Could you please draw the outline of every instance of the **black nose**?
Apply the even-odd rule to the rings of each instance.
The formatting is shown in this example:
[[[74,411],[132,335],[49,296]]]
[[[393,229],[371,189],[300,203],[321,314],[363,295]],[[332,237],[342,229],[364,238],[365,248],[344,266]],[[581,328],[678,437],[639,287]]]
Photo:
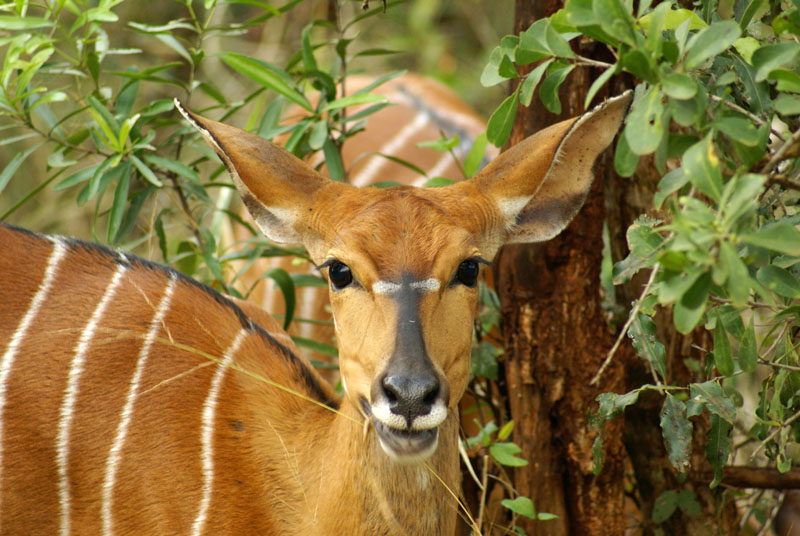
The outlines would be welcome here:
[[[387,375],[382,381],[382,387],[392,413],[405,417],[410,427],[414,418],[429,413],[440,392],[440,385],[438,379],[434,376],[411,377],[400,375]]]

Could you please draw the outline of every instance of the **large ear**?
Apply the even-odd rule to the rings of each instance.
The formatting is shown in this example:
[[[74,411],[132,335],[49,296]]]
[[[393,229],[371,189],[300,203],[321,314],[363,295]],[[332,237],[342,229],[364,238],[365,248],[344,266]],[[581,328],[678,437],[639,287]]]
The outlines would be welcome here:
[[[628,91],[607,101],[581,116],[555,124],[529,137],[502,154],[470,181],[480,191],[494,200],[506,225],[507,234],[501,242],[537,242],[551,239],[564,229],[580,209],[592,184],[595,161],[614,138],[626,114],[632,99],[632,92]]]
[[[243,130],[201,117],[191,112],[175,99],[175,105],[182,115],[196,128],[224,162],[234,181],[243,201],[257,224],[269,239],[276,242],[289,243],[305,242],[303,233],[306,228],[301,221],[311,207],[316,193],[331,182],[295,156],[266,140]]]

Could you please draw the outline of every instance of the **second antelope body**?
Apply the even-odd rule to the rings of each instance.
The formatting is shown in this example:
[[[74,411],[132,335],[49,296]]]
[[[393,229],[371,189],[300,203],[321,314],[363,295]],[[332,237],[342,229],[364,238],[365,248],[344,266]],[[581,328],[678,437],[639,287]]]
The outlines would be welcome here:
[[[97,246],[0,225],[0,534],[87,534],[450,535],[456,527],[459,480],[457,407],[467,385],[478,273],[503,243],[545,241],[560,232],[578,211],[591,184],[594,161],[613,139],[631,99],[625,94],[577,118],[543,130],[504,153],[473,179],[444,188],[359,189],[330,181],[266,140],[180,109],[226,163],[245,203],[263,232],[275,242],[302,242],[328,279],[345,395],[340,401],[267,314],[246,304],[238,304],[166,268]]]

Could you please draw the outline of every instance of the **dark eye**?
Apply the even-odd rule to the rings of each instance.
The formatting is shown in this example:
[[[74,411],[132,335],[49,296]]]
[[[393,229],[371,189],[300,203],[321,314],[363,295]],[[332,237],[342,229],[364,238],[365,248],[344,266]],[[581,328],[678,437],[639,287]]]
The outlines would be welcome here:
[[[344,263],[337,261],[333,261],[329,266],[328,276],[334,289],[339,290],[349,285],[353,279],[350,268]]]
[[[468,287],[475,287],[479,273],[478,261],[472,259],[468,259],[462,262],[461,262],[457,270],[455,278],[458,282]]]

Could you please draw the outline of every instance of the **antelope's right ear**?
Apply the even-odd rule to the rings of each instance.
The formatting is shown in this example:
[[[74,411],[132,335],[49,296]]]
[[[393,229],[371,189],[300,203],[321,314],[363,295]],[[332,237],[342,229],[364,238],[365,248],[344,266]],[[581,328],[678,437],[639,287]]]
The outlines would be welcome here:
[[[302,222],[312,205],[317,193],[331,182],[298,158],[270,142],[249,132],[201,117],[191,112],[175,99],[175,106],[191,125],[198,130],[223,161],[231,175],[245,205],[264,234],[273,242],[288,243],[306,242],[304,234],[308,227]]]
[[[540,242],[554,237],[564,229],[581,207],[592,184],[595,161],[613,140],[626,115],[633,96],[630,90],[609,100],[578,117],[558,123],[540,131],[504,152],[472,179],[461,184],[464,189],[473,188],[494,200],[504,227],[498,234],[489,230],[489,236],[485,237],[489,251],[505,243],[518,242]]]

